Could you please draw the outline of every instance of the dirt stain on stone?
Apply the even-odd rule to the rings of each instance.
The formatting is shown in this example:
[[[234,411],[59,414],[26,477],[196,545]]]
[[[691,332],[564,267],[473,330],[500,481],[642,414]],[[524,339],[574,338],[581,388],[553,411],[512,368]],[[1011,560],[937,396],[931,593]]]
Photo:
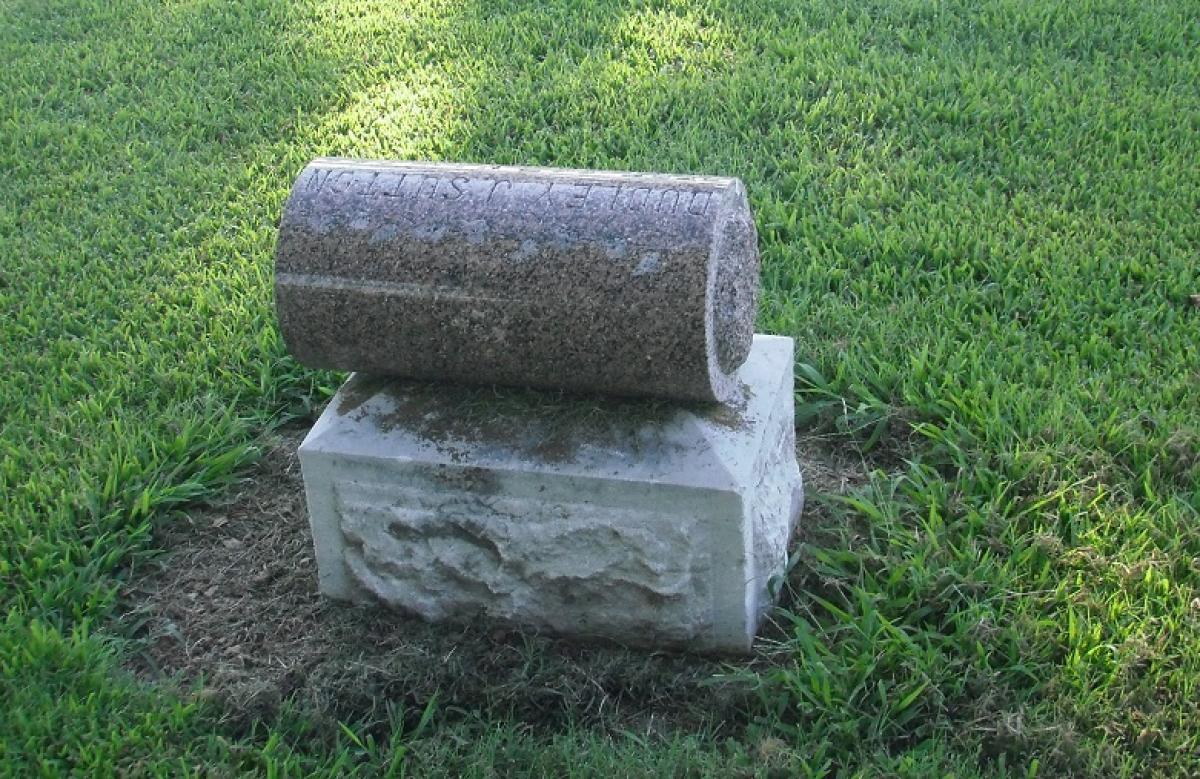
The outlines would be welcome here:
[[[344,388],[335,411],[340,415],[367,415],[366,405],[378,397],[380,410],[372,415],[376,425],[385,433],[401,429],[428,442],[453,459],[466,456],[471,448],[490,447],[513,449],[522,456],[558,465],[576,460],[584,446],[641,451],[666,445],[665,431],[685,411],[728,429],[745,427],[745,397],[738,406],[707,403],[675,403],[652,399],[617,398],[510,387],[453,385],[357,374]]]
[[[378,393],[389,382],[386,377],[362,375],[355,381],[344,386],[339,403],[336,408],[336,413],[340,416],[346,416],[356,411],[364,404]]]

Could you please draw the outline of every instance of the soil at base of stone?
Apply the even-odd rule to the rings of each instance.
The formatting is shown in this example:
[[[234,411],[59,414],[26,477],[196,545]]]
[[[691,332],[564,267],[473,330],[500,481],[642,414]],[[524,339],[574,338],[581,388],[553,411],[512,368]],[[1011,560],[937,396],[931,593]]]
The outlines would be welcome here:
[[[276,432],[263,442],[264,454],[242,486],[225,501],[177,515],[159,525],[152,547],[164,550],[129,573],[117,629],[137,640],[128,664],[142,679],[171,684],[216,702],[234,732],[273,718],[286,700],[314,721],[343,721],[384,727],[388,705],[419,713],[436,694],[439,710],[515,719],[536,728],[559,729],[565,724],[653,735],[679,730],[729,735],[745,726],[753,692],[734,684],[712,684],[712,678],[731,669],[722,659],[675,653],[650,653],[609,646],[583,645],[506,625],[430,625],[418,619],[382,609],[331,602],[319,596],[296,448],[307,430],[294,427]],[[862,480],[863,472],[812,440],[801,439],[802,463],[808,491],[840,492]],[[748,663],[770,664],[769,649]],[[814,518],[807,510],[801,525],[810,527]]]

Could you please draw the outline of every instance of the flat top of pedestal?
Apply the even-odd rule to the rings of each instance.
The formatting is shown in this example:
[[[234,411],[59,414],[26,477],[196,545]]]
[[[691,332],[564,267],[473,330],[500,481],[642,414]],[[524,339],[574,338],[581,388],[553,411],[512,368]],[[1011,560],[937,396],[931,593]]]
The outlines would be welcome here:
[[[790,338],[755,335],[751,353],[736,375],[744,395],[739,404],[681,404],[664,401],[594,397],[506,388],[467,387],[354,374],[337,393],[301,446],[301,451],[377,459],[408,459],[504,469],[533,467],[543,471],[610,478],[655,479],[682,485],[727,489],[742,483],[754,465],[769,418],[780,403],[792,403],[793,344]]]

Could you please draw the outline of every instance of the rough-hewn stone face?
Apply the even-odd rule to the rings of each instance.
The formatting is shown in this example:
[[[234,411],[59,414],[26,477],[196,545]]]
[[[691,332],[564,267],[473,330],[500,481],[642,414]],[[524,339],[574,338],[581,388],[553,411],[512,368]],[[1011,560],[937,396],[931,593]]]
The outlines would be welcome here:
[[[759,267],[755,232],[743,186],[737,179],[488,166],[319,159],[302,171],[284,210],[276,256],[276,297],[281,330],[291,352],[307,365],[426,379],[503,384],[694,400],[734,401],[739,391],[731,376],[747,356],[752,340]]]
[[[322,592],[336,598],[391,605],[433,620],[502,619],[581,637],[602,636],[637,645],[673,645],[705,650],[746,652],[772,599],[771,579],[786,572],[788,540],[804,499],[794,449],[791,339],[757,335],[737,378],[751,389],[740,406],[681,405],[649,401],[567,401],[514,390],[493,391],[354,375],[340,390],[300,448]]]

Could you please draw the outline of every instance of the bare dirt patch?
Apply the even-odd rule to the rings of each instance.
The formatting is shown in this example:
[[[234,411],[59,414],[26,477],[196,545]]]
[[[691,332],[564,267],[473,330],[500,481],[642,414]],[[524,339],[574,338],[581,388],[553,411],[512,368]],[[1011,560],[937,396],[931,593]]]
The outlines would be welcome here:
[[[876,452],[870,457],[865,456],[842,436],[810,434],[797,435],[797,459],[803,476],[806,495],[804,511],[793,545],[798,547],[805,543],[817,546],[834,545],[844,542],[847,533],[853,535],[855,531],[829,504],[830,498],[859,490],[868,484],[874,471],[893,473],[900,469],[900,460],[886,452]]]
[[[432,625],[397,612],[332,602],[320,597],[296,449],[305,431],[289,428],[264,441],[264,455],[241,488],[223,502],[191,511],[159,526],[153,546],[164,551],[133,572],[123,594],[122,626],[139,641],[129,663],[142,678],[177,685],[218,702],[235,729],[274,717],[286,701],[313,719],[384,723],[388,705],[419,712],[436,694],[440,718],[448,713],[514,718],[536,727],[562,728],[563,723],[652,734],[681,729],[729,734],[745,725],[753,691],[738,685],[712,682],[733,667],[722,659],[579,644],[518,629],[492,625]],[[865,478],[865,472],[819,441],[801,439],[801,463],[809,493],[841,492]],[[811,498],[802,521],[807,537],[829,518]],[[771,663],[769,651],[748,662]]]
[[[804,481],[805,505],[797,530],[792,540],[793,567],[780,594],[778,610],[767,619],[759,634],[761,663],[787,662],[788,649],[785,643],[791,632],[787,622],[786,613],[804,613],[805,609],[796,607],[805,600],[804,592],[814,581],[815,574],[810,565],[812,547],[837,546],[856,536],[857,529],[829,505],[829,498],[858,490],[868,484],[873,471],[880,470],[891,472],[898,469],[899,463],[889,457],[866,457],[843,436],[797,431],[797,457]]]
[[[677,727],[698,730],[742,721],[748,692],[709,682],[729,667],[720,660],[678,654],[634,652],[617,647],[587,646],[502,626],[434,626],[395,612],[330,602],[319,596],[296,448],[305,431],[289,429],[265,443],[265,454],[241,489],[224,502],[179,517],[159,529],[154,546],[165,551],[133,573],[124,593],[123,626],[133,626],[141,650],[132,657],[133,670],[145,678],[198,689],[202,696],[218,700],[234,725],[272,717],[286,700],[313,717],[362,722],[384,718],[387,703],[419,711],[436,693],[439,713],[456,710],[516,718],[534,725],[562,726],[563,722],[651,733]]]

